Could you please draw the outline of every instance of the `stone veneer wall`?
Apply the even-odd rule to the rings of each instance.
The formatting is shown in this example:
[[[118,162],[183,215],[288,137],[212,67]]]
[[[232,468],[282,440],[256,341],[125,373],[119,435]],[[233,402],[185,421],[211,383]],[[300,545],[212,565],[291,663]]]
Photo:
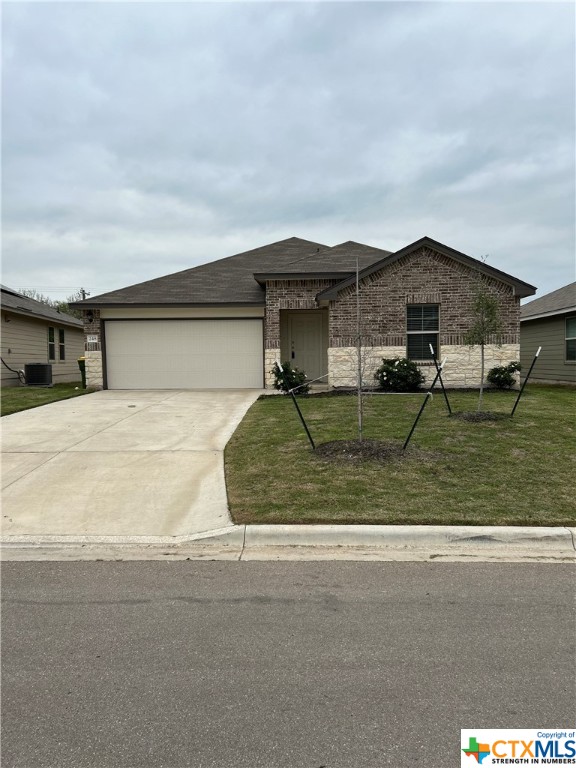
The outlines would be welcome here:
[[[85,341],[85,347],[86,381],[87,387],[99,389],[103,389],[103,367],[101,345],[101,319],[99,310],[92,310],[93,320],[89,321],[87,315],[87,311],[84,311],[84,326],[85,340],[89,335],[97,337],[97,341],[92,342]]]
[[[442,358],[447,360],[442,377],[447,386],[459,388],[468,387],[476,388],[479,386],[481,365],[479,347],[454,346],[446,345],[442,347]],[[331,347],[328,351],[329,369],[330,373],[329,385],[333,387],[356,387],[357,349],[353,347]],[[362,352],[363,385],[369,387],[377,385],[373,374],[381,363],[382,358],[404,357],[406,353],[405,347],[363,347]],[[505,365],[514,360],[518,360],[520,352],[519,344],[504,344],[500,347],[488,344],[485,348],[485,375],[492,367]],[[427,363],[419,366],[425,378],[425,385],[431,383],[436,373],[435,366]]]
[[[329,378],[328,383],[330,387],[357,387],[357,372],[358,366],[357,359],[357,347],[329,347],[328,352],[328,360]],[[361,351],[363,385],[370,387],[377,385],[373,375],[384,357],[405,357],[405,347],[363,347]]]
[[[265,380],[265,389],[274,389],[274,376],[272,371],[276,362],[279,366],[281,362],[280,348],[270,349],[266,348],[264,352]]]
[[[103,389],[103,372],[102,351],[85,351],[86,381],[87,387],[98,389]]]

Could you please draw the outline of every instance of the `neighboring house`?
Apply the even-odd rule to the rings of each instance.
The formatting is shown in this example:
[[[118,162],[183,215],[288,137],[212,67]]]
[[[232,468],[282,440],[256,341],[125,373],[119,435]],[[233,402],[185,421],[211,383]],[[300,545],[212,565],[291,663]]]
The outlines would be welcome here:
[[[75,317],[59,312],[45,304],[24,296],[2,285],[1,290],[1,387],[18,386],[20,382],[18,376],[14,371],[23,370],[26,364],[39,363],[52,363],[52,377],[53,383],[80,381],[80,373],[77,360],[84,352],[84,342],[83,323]]]
[[[523,373],[527,372],[538,348],[542,347],[540,355],[531,375],[531,380],[552,383],[576,384],[576,281],[528,303],[521,307],[520,359]]]
[[[88,384],[112,389],[199,388],[258,388],[272,386],[274,363],[287,360],[307,373],[310,380],[328,373],[329,386],[353,386],[356,375],[357,318],[355,269],[359,267],[361,331],[365,384],[374,384],[373,374],[383,357],[406,356],[419,361],[428,379],[435,373],[428,346],[431,341],[440,357],[449,357],[444,379],[453,386],[478,386],[480,350],[463,346],[463,337],[470,324],[473,295],[481,281],[499,298],[503,327],[502,346],[488,345],[486,368],[518,359],[520,298],[535,294],[535,287],[427,237],[393,253],[351,241],[332,247],[294,237],[187,270],[91,298],[73,305],[84,309]]]

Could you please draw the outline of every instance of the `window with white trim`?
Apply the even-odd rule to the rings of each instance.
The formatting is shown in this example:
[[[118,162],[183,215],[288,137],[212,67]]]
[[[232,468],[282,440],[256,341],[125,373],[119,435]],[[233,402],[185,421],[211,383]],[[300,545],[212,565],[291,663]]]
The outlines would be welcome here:
[[[574,317],[570,317],[566,319],[565,336],[565,360],[568,362],[576,362],[576,316]]]
[[[434,359],[430,350],[430,343],[438,359],[439,355],[439,304],[425,304],[423,305],[407,305],[407,357],[412,360],[429,360]]]

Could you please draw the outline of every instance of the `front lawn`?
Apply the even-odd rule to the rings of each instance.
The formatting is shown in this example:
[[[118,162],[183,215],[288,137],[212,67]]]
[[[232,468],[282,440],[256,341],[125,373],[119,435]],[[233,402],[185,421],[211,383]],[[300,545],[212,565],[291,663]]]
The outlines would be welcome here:
[[[289,397],[269,395],[255,402],[226,448],[225,461],[230,508],[235,523],[342,523],[476,525],[575,525],[574,480],[575,393],[573,389],[528,384],[513,419],[473,422],[448,417],[441,393],[436,393],[424,412],[405,457],[378,462],[330,461],[313,453]],[[404,442],[422,401],[422,396],[377,395],[365,397],[364,434],[366,438]],[[347,440],[356,438],[356,396],[312,397],[298,399],[317,445],[334,440]],[[488,391],[482,409],[509,414],[517,393]],[[453,411],[474,411],[477,403],[477,392],[450,392]]]
[[[80,381],[70,383],[56,384],[51,387],[33,387],[23,386],[2,388],[1,397],[1,416],[7,415],[53,402],[83,395],[95,390],[92,389],[82,390]]]

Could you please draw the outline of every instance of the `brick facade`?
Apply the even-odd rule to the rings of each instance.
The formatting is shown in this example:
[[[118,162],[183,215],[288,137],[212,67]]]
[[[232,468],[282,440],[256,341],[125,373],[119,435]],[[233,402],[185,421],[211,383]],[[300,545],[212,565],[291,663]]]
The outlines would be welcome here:
[[[429,248],[422,248],[363,279],[360,284],[361,319],[360,328],[363,349],[364,385],[374,385],[373,374],[383,357],[406,356],[406,308],[408,304],[436,304],[440,306],[439,321],[440,355],[450,357],[445,379],[453,386],[478,386],[480,372],[480,350],[464,346],[464,335],[473,322],[472,307],[480,276],[478,271]],[[329,333],[328,352],[329,382],[331,386],[354,386],[356,381],[357,306],[355,284],[342,290],[337,299],[329,301]],[[267,386],[271,384],[269,369],[279,357],[280,341],[280,309],[320,309],[315,296],[338,280],[310,280],[280,280],[267,282],[266,297],[265,335]],[[502,324],[501,347],[491,343],[486,349],[486,369],[518,359],[520,302],[509,285],[490,277],[482,277],[484,285],[498,297]],[[430,372],[425,363],[421,368],[428,379]]]
[[[96,343],[98,351],[100,349],[101,337],[101,325],[100,310],[85,310],[83,314],[84,331],[86,339],[89,336],[98,336],[98,342],[90,342],[90,347],[87,346],[87,350],[96,351]],[[86,340],[87,345],[89,344]]]
[[[279,280],[267,281],[266,288],[265,341],[265,349],[270,350],[280,348],[280,310],[309,310],[320,309],[316,300],[317,294],[338,282],[337,280]]]
[[[361,314],[361,334],[365,345],[381,347],[406,347],[406,305],[411,304],[440,304],[440,345],[462,345],[464,335],[472,323],[472,305],[479,278],[479,272],[431,250],[424,248],[363,279],[360,284]],[[355,284],[343,290],[336,301],[330,301],[330,347],[349,347],[355,345],[356,313],[356,301]],[[487,277],[485,284],[499,299],[503,330],[501,342],[505,344],[519,344],[520,299],[514,296],[510,286]]]

